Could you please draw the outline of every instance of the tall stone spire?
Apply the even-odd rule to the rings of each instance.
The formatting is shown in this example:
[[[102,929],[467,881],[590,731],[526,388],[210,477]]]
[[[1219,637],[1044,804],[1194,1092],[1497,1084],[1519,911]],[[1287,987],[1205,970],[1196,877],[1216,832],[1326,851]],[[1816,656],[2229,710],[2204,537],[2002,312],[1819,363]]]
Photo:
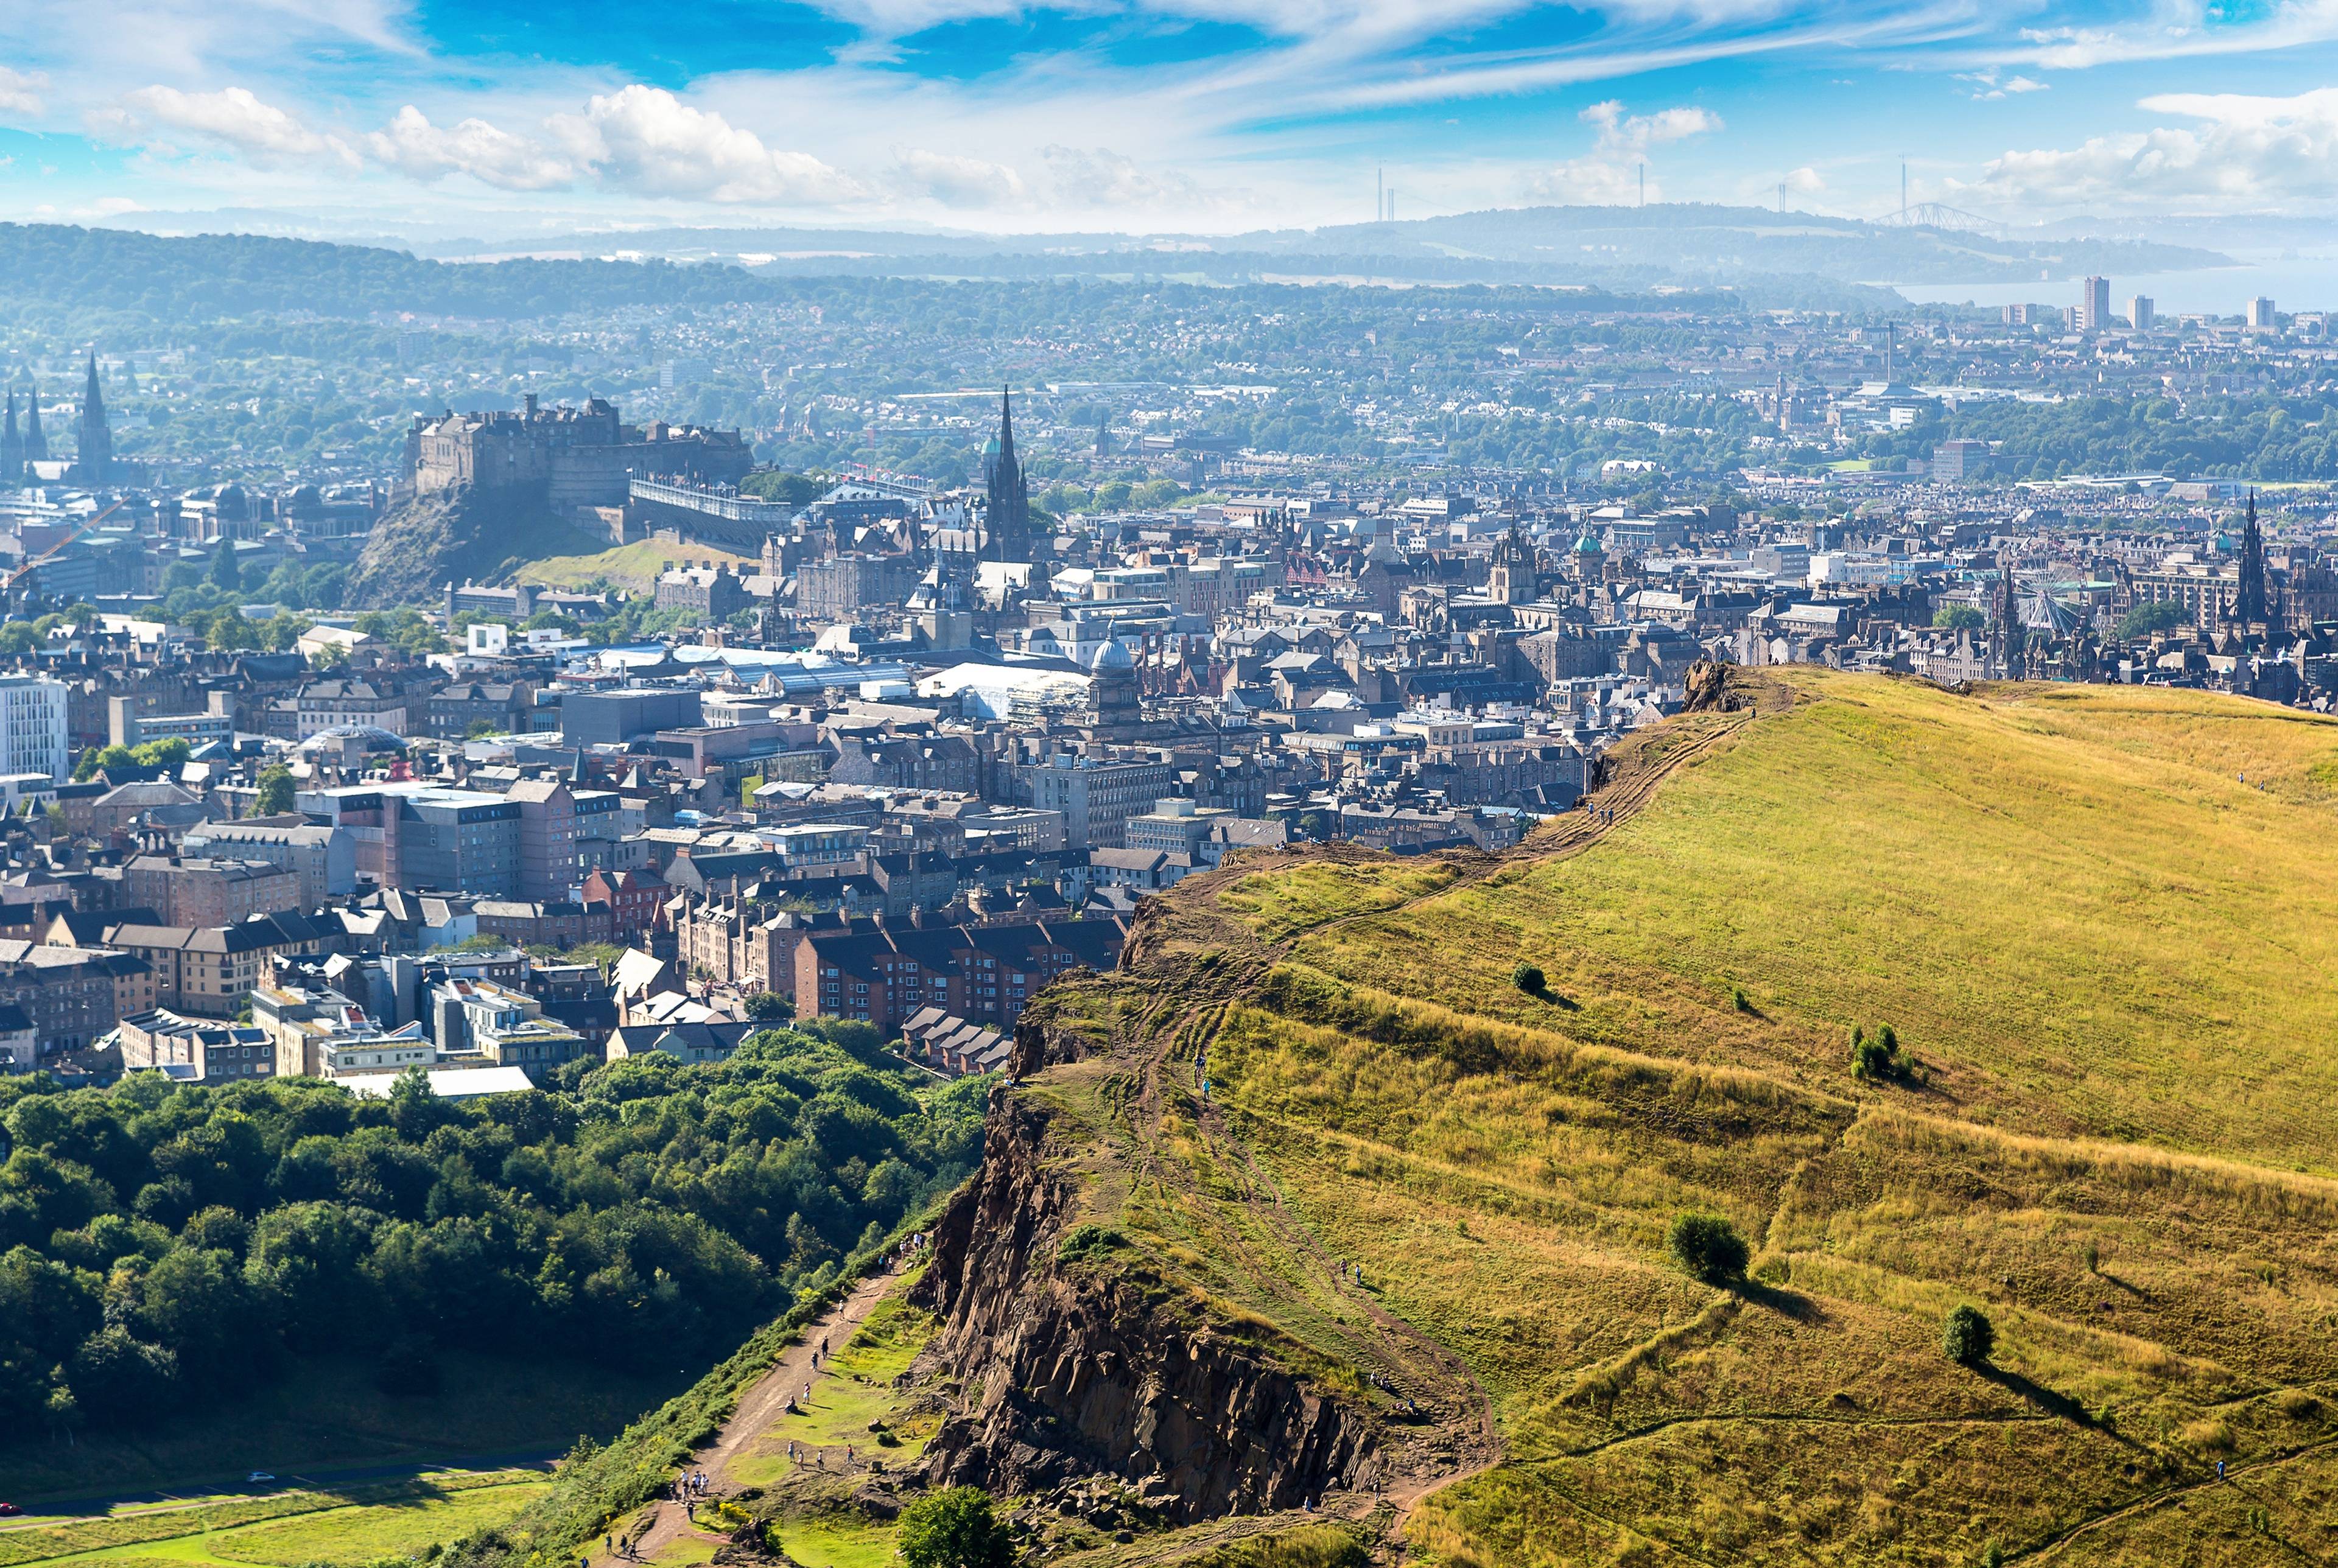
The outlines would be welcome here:
[[[32,388],[28,398],[27,421],[24,445],[25,460],[28,463],[47,460],[49,456],[46,439],[40,420],[40,395],[36,383]]]
[[[12,386],[6,390],[5,432],[0,432],[0,485],[15,485],[21,481],[25,459],[25,443],[19,429],[15,393]]]
[[[984,466],[986,495],[986,554],[997,561],[1028,560],[1029,509],[1027,478],[1016,453],[1012,426],[1011,395],[1003,386],[999,430],[995,440],[995,451],[986,450]]]
[[[93,349],[89,356],[85,386],[79,424],[79,443],[76,465],[80,480],[86,484],[103,484],[109,477],[112,466],[112,446]]]
[[[2256,514],[2254,490],[2247,497],[2247,513],[2239,549],[2239,577],[2232,619],[2243,625],[2269,623],[2272,618],[2270,608],[2271,596],[2263,535]]]

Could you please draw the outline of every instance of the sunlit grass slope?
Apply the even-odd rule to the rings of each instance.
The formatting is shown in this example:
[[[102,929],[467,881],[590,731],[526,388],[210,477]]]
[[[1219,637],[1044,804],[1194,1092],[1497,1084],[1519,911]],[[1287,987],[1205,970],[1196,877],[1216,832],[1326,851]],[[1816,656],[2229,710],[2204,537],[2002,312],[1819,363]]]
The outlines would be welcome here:
[[[1915,683],[1793,671],[1793,704],[1706,723],[1706,744],[1598,842],[1506,861],[1285,863],[1180,888],[1115,992],[1148,998],[1143,1030],[1173,1064],[1206,1043],[1223,1144],[1177,1112],[1151,1145],[1194,1172],[1187,1184],[1126,1182],[1115,1159],[1096,1161],[1090,1198],[1152,1260],[1328,1357],[1360,1357],[1365,1322],[1310,1259],[1361,1262],[1374,1304],[1460,1353],[1493,1403],[1503,1461],[1423,1502],[1408,1526],[1420,1559],[1446,1564],[1977,1563],[1993,1542],[2014,1561],[2153,1564],[2338,1560],[2338,1076],[2337,722],[2196,694],[2010,687],[1961,697]],[[1752,1280],[1716,1290],[1667,1265],[1665,1227],[1692,1207],[1727,1214],[1754,1246]],[[1915,1066],[1896,1083],[1852,1075],[1852,1024],[1894,1025]],[[1973,1370],[1941,1353],[1941,1319],[1960,1303],[1982,1306],[1998,1329],[1993,1364]],[[1312,1240],[1294,1248],[1257,1219],[1266,1189]],[[1239,968],[1229,999],[1180,1011],[1177,995]],[[1040,1088],[1077,1104],[1085,1069],[1071,1069]],[[1539,997],[1512,982],[1522,960],[1548,976]]]
[[[2035,1132],[2098,1135],[2333,1171],[2338,1158],[2338,720],[2203,694],[2070,685],[1959,697],[1922,684],[1796,671],[1803,701],[1666,780],[1650,806],[1591,850],[1300,942],[1297,958],[1337,975],[1664,1055],[1737,1062],[1848,1089],[1848,1029],[1887,1023],[1934,1073],[1930,1108]],[[1521,958],[1546,968],[1560,1004],[1520,996],[1507,980]],[[1731,989],[1743,986],[1755,1013],[1733,1008]]]

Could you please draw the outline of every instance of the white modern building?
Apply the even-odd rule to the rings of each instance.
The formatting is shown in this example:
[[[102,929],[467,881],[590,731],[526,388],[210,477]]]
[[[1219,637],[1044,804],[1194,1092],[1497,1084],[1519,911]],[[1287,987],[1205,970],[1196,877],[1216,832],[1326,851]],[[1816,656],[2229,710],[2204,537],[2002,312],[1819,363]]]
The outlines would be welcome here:
[[[71,765],[67,737],[67,689],[63,682],[44,676],[14,675],[0,677],[0,775],[45,774],[57,785],[69,780]]]

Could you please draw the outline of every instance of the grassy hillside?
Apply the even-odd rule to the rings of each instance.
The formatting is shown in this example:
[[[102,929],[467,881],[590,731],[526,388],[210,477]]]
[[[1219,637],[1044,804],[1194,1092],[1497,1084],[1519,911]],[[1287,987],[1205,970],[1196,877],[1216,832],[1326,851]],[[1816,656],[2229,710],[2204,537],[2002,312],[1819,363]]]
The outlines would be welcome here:
[[[537,487],[508,486],[489,491],[466,486],[408,499],[377,520],[348,582],[347,601],[353,608],[385,608],[433,603],[449,582],[496,582],[524,561],[590,550],[600,541],[580,525],[553,514]]]
[[[516,582],[564,590],[582,590],[594,583],[607,583],[637,593],[652,592],[660,574],[681,561],[726,563],[743,573],[761,570],[759,560],[704,544],[648,540],[585,554],[550,555],[528,562],[516,570]]]
[[[1612,829],[1570,818],[1502,862],[1349,857],[1253,862],[1183,885],[1144,925],[1127,971],[1050,1004],[1100,1051],[1027,1084],[1087,1132],[1087,1219],[1126,1239],[1119,1266],[1175,1283],[1331,1380],[1373,1370],[1450,1417],[1461,1370],[1489,1408],[1501,1457],[1478,1471],[1464,1448],[1402,1524],[1421,1560],[1447,1564],[1978,1563],[2249,1563],[2338,1556],[2338,1259],[2330,965],[2338,875],[2322,850],[2338,807],[2338,722],[2208,696],[2093,688],[2003,688],[1964,698],[1917,684],[1796,670],[1765,683],[1759,710],[1691,716],[1627,743],[1616,759]],[[1753,1244],[1751,1278],[1725,1289],[1700,1284],[1666,1261],[1665,1228],[1693,1208],[1726,1214]],[[1960,1304],[1981,1307],[1997,1329],[1994,1356],[1969,1367],[1942,1353],[1942,1319]],[[1911,1065],[1891,1082],[1852,1075],[1851,1027],[1895,1028]],[[1547,975],[1540,995],[1513,982],[1522,961]]]

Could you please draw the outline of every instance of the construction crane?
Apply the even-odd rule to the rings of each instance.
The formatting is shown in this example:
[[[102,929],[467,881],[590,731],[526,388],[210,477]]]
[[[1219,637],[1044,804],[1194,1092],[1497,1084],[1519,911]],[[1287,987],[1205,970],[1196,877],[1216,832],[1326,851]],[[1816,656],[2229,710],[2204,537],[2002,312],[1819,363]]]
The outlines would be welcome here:
[[[7,577],[1,587],[12,602],[25,579],[51,560],[89,531],[102,524],[126,503],[120,499],[102,511],[93,514],[76,525],[61,539],[39,555],[28,560]]]

